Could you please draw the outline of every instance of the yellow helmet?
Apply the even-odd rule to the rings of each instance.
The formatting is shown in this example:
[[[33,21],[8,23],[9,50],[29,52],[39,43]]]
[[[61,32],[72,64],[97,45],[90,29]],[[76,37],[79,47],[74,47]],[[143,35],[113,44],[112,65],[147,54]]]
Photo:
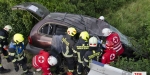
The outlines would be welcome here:
[[[14,42],[19,43],[24,41],[24,38],[22,34],[18,33],[16,33],[13,38]]]
[[[71,36],[74,36],[77,32],[75,28],[73,27],[69,27],[67,30],[67,34]]]
[[[88,41],[89,37],[89,33],[87,31],[83,31],[81,32],[79,38],[80,36],[83,40]]]

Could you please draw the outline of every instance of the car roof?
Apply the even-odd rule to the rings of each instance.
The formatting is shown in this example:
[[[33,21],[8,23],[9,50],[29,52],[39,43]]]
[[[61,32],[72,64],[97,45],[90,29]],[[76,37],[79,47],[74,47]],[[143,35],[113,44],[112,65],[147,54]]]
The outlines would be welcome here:
[[[75,14],[65,13],[58,12],[55,12],[51,13],[44,18],[47,19],[51,19],[60,21],[64,22],[68,24],[68,27],[72,26],[76,28],[78,28],[76,29],[80,32],[84,30],[87,30],[91,36],[103,36],[102,31],[103,28],[109,28],[113,31],[118,33],[121,39],[121,40],[124,44],[131,45],[129,41],[128,42],[129,38],[128,37],[124,35],[118,30],[114,27],[112,26],[108,23],[100,20],[96,18],[84,15]]]
[[[101,31],[102,29],[107,27],[108,29],[110,25],[107,23],[98,19],[91,17],[83,15],[81,15],[66,13],[55,12],[53,13],[48,14],[50,15],[46,15],[48,16],[44,18],[57,20],[67,23],[69,27],[72,26],[76,28],[80,31],[86,30],[91,34],[100,36],[104,36],[103,35]]]

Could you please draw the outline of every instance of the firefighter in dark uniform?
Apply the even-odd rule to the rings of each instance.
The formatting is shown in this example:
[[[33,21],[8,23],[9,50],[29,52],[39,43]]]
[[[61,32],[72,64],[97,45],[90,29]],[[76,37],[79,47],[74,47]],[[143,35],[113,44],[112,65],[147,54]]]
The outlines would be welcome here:
[[[10,25],[6,25],[3,29],[0,30],[0,54],[4,53],[3,54],[4,56],[7,60],[7,62],[11,62],[10,61],[8,57],[8,53],[7,50],[5,50],[6,49],[8,48],[8,40],[9,32],[11,32],[12,28]],[[1,54],[0,57],[0,74],[10,72],[10,69],[4,69],[1,63],[2,59],[1,58]],[[4,46],[5,48],[4,50]]]
[[[80,34],[78,42],[77,42],[73,48],[73,52],[75,53],[74,56],[76,53],[78,61],[77,64],[77,74],[80,75],[81,75],[84,70],[83,69],[83,57],[87,50],[88,52],[89,48],[88,43],[89,37],[89,33],[86,31],[82,31]]]
[[[103,49],[102,51],[101,47],[98,46],[98,41],[96,37],[91,37],[89,40],[89,49],[85,54],[83,58],[84,60],[83,64],[85,68],[87,75],[90,70],[90,63],[92,60],[99,61],[99,58],[102,54]]]
[[[62,53],[65,58],[67,62],[67,64],[68,70],[67,75],[73,75],[74,69],[74,63],[75,65],[74,60],[72,47],[74,46],[75,42],[73,39],[75,34],[77,33],[76,29],[72,27],[69,27],[67,30],[67,34],[63,36],[62,41],[63,46]]]
[[[24,72],[22,75],[33,75],[33,72],[30,72],[28,69],[26,63],[27,65],[27,58],[26,58],[24,50],[25,50],[24,43],[23,44],[24,39],[23,35],[19,33],[17,33],[13,36],[13,40],[10,42],[8,52],[9,50],[9,57],[13,63],[15,68],[15,71],[18,72],[19,68],[19,66],[22,67],[22,68]]]

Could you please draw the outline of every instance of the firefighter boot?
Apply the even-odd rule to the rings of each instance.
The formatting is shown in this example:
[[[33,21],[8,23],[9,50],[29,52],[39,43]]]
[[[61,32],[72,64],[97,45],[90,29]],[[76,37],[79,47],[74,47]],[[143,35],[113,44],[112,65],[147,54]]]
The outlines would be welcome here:
[[[8,73],[12,70],[8,69],[4,69],[3,67],[0,67],[0,74],[7,73]]]
[[[33,75],[35,73],[28,71],[22,74],[23,75]]]

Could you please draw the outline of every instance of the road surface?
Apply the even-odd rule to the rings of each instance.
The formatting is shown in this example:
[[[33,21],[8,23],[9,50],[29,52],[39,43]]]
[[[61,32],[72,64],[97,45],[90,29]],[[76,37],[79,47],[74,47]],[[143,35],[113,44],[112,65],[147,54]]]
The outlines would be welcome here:
[[[5,58],[4,60],[2,56],[2,62],[3,67],[7,69],[11,69],[11,72],[3,74],[0,74],[1,75],[21,75],[23,73],[23,69],[22,71],[21,67],[17,73],[14,69],[13,63],[9,62],[11,63],[7,63],[6,59]],[[33,75],[41,75],[41,73],[39,72],[37,72]],[[33,71],[32,69],[31,71]]]

